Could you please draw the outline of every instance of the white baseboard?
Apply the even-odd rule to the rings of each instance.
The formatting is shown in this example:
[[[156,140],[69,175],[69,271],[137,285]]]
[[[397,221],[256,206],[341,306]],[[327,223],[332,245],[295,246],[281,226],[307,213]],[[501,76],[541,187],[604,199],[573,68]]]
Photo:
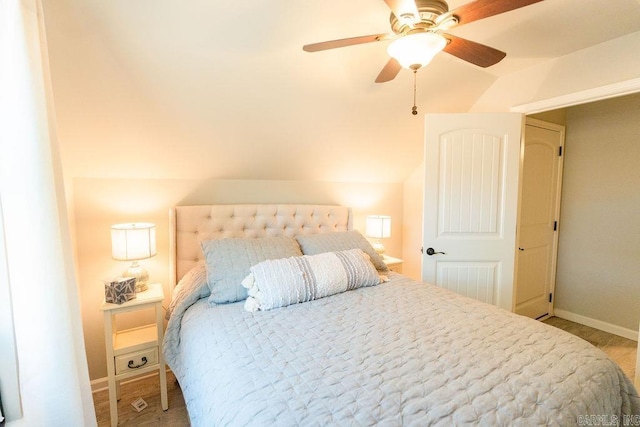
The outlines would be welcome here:
[[[97,379],[90,381],[92,393],[103,391],[108,389],[108,380],[107,376],[102,378]],[[148,374],[137,377],[123,381],[121,381],[121,384],[126,384],[138,381],[147,378],[158,375],[158,370],[155,371]],[[167,373],[171,372],[169,368],[167,368]]]
[[[105,390],[109,387],[108,386],[107,377],[103,377],[98,379],[92,380],[90,382],[92,393],[94,393]]]
[[[554,311],[554,315],[560,318],[598,329],[602,331],[623,337],[634,341],[638,341],[638,331],[626,328],[595,319],[580,315],[556,308]]]

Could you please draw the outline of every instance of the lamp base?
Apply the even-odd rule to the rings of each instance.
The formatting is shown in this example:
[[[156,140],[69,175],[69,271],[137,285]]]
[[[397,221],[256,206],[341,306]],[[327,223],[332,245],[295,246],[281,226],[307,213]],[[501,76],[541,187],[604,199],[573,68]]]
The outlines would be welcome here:
[[[382,255],[385,253],[385,249],[383,245],[380,241],[376,241],[372,243],[372,246],[374,249],[378,254]]]
[[[146,291],[148,288],[148,284],[147,286],[148,281],[147,281],[143,283],[136,282],[136,293],[138,293]]]
[[[147,271],[135,260],[128,269],[123,273],[123,277],[132,277],[136,279],[135,285],[135,289],[136,293],[143,292],[148,289],[148,285],[149,276]]]

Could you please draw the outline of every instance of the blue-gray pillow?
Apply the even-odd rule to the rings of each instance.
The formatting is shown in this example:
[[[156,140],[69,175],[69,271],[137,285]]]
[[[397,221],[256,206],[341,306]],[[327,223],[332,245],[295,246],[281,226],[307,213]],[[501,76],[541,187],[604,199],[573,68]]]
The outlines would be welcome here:
[[[370,256],[371,261],[378,271],[387,272],[388,269],[381,255],[377,253],[367,239],[357,230],[342,232],[331,232],[307,235],[296,236],[296,240],[305,255],[314,255],[327,252],[343,251],[353,249],[360,249]]]
[[[201,241],[202,250],[204,254],[207,272],[207,281],[211,294],[208,300],[210,304],[232,303],[246,299],[247,292],[240,282],[250,273],[250,267],[263,261],[302,255],[299,245],[294,239],[287,237],[268,237],[264,238],[230,238]]]

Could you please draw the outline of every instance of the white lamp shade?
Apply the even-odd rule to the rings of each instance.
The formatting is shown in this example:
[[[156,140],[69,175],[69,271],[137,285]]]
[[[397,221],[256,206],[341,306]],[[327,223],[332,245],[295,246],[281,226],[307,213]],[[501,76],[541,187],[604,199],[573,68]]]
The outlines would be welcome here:
[[[395,40],[388,46],[387,51],[389,55],[397,60],[402,67],[409,69],[418,69],[428,64],[436,54],[443,50],[447,43],[446,39],[442,36],[438,34],[429,32],[422,32],[420,33],[410,34]]]
[[[149,223],[126,223],[124,224],[116,224],[111,226],[112,258],[117,260],[130,261],[149,258],[156,255],[156,231],[155,224]]]
[[[379,239],[384,238],[389,238],[391,235],[391,216],[376,215],[371,216],[367,216],[366,221],[366,236]]]

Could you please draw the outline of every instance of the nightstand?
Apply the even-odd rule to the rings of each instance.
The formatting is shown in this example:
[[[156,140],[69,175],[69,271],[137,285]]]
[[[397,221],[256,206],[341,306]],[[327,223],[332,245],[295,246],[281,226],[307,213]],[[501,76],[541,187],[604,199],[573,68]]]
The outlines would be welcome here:
[[[402,273],[402,266],[403,260],[385,255],[383,255],[383,260],[389,270],[398,273]]]
[[[168,409],[166,370],[165,362],[162,353],[163,329],[163,313],[162,304],[164,297],[163,289],[161,283],[149,284],[148,290],[137,294],[136,298],[121,304],[115,304],[103,302],[101,309],[104,316],[110,410],[111,426],[115,427],[118,423],[117,404],[120,392],[120,381],[131,377],[159,370],[161,397],[161,404],[163,411]],[[127,330],[117,330],[116,315],[141,309],[155,308],[155,323]]]

